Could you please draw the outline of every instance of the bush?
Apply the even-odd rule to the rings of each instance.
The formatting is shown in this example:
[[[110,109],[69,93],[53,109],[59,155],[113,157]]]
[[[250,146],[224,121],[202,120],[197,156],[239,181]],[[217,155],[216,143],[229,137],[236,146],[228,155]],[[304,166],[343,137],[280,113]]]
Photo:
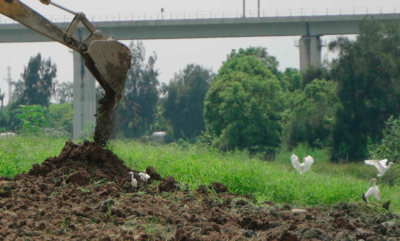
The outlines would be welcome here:
[[[42,127],[46,127],[48,124],[48,120],[47,116],[48,112],[47,108],[43,107],[39,105],[21,105],[20,108],[21,108],[21,112],[20,113],[17,117],[22,123],[23,129],[22,127],[22,132],[26,133],[30,133],[34,134],[38,133],[39,129]]]

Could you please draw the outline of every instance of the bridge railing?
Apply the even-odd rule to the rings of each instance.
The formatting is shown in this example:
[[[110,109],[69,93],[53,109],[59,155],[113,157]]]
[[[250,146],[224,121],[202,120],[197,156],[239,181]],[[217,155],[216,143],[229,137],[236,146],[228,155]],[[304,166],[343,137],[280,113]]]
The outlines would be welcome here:
[[[290,17],[313,16],[323,16],[346,15],[358,15],[381,14],[393,14],[400,13],[400,5],[398,6],[366,7],[351,7],[329,8],[311,8],[289,9],[260,9],[260,11],[254,9],[246,10],[243,17],[243,10],[231,11],[196,11],[174,12],[165,11],[163,12],[141,12],[108,14],[88,14],[87,17],[93,22],[105,22],[128,21],[168,20],[202,19],[238,18],[279,17]],[[70,22],[74,16],[71,15],[51,15],[47,17],[54,22]],[[0,24],[14,23],[16,22],[2,15],[0,15]]]

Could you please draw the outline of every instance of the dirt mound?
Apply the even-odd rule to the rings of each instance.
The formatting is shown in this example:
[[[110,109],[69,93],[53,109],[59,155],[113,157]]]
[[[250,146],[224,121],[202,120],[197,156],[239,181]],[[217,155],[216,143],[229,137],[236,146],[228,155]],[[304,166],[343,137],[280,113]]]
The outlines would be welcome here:
[[[145,169],[151,178],[149,184],[141,181],[137,171],[132,170],[139,183],[137,190],[131,187],[129,170],[116,155],[96,144],[86,141],[81,146],[68,141],[59,156],[49,158],[41,165],[34,165],[28,173],[18,175],[13,179],[0,177],[0,240],[190,240],[375,240],[397,240],[400,236],[400,216],[389,212],[379,213],[373,206],[362,203],[354,204],[342,204],[329,208],[320,208],[294,209],[288,205],[281,207],[271,202],[257,206],[251,199],[228,193],[225,186],[220,183],[215,183],[209,186],[201,186],[196,190],[190,190],[189,186],[178,183],[171,175],[163,179],[152,166]]]
[[[89,141],[85,141],[80,145],[75,144],[69,140],[65,145],[58,157],[51,157],[45,160],[41,166],[34,164],[32,168],[27,174],[23,174],[16,177],[17,179],[21,178],[25,178],[26,175],[40,176],[46,180],[54,182],[55,186],[59,186],[64,182],[67,184],[71,183],[80,186],[90,184],[88,183],[104,180],[109,180],[114,182],[121,187],[130,187],[130,182],[128,174],[131,170],[125,166],[122,160],[118,158],[115,154],[99,145]]]

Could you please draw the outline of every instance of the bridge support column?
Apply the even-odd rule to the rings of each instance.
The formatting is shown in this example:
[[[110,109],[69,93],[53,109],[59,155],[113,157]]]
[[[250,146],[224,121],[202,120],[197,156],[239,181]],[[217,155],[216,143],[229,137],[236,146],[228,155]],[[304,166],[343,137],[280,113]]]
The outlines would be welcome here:
[[[73,95],[73,139],[85,138],[91,136],[93,136],[95,123],[96,103],[95,80],[92,75],[86,67],[83,59],[80,54],[75,51],[73,53],[74,72]]]
[[[302,36],[299,41],[300,59],[300,69],[301,71],[309,67],[321,65],[321,41],[320,36]]]

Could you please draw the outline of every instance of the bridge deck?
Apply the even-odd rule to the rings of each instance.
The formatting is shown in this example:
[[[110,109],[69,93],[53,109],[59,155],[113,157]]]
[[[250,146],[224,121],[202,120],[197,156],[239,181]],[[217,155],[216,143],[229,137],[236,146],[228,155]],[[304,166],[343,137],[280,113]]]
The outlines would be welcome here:
[[[359,33],[358,26],[363,19],[371,17],[380,21],[396,21],[400,23],[400,14],[371,14],[369,15],[348,15],[326,16],[308,16],[286,17],[232,18],[198,19],[164,20],[120,21],[110,21],[94,22],[94,25],[106,33],[120,40],[143,39],[169,39],[192,38],[210,38],[233,37],[286,36],[310,36],[333,35],[355,34]],[[51,40],[34,32],[19,24],[0,24],[0,43],[31,42],[46,42]],[[63,27],[68,23],[60,23]]]

